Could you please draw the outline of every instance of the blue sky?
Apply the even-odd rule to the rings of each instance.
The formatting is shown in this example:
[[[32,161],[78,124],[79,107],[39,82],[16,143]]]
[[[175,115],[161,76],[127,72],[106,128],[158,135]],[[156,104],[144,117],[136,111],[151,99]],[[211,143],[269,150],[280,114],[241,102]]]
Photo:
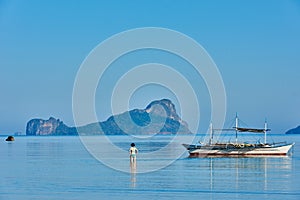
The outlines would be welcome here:
[[[18,131],[25,132],[26,122],[32,118],[48,118],[52,116],[62,119],[67,125],[73,125],[72,106],[72,90],[77,71],[85,58],[94,47],[104,40],[113,35],[132,28],[149,27],[162,27],[172,29],[183,33],[193,38],[205,48],[217,65],[223,78],[227,96],[227,119],[232,119],[236,111],[244,121],[255,126],[260,126],[266,116],[274,133],[282,133],[288,129],[300,125],[300,91],[299,87],[300,63],[300,2],[295,0],[288,1],[272,0],[261,1],[257,0],[245,1],[165,1],[75,1],[28,1],[0,0],[0,134],[10,134]],[[169,97],[174,100],[177,105],[176,100],[170,92],[156,92],[155,88],[148,88],[151,95],[135,94],[130,107],[144,108],[152,98]],[[100,120],[104,120],[110,115],[109,110],[99,106],[98,115]],[[208,106],[204,107],[202,116],[206,124],[209,120]],[[186,121],[192,120],[187,117]]]

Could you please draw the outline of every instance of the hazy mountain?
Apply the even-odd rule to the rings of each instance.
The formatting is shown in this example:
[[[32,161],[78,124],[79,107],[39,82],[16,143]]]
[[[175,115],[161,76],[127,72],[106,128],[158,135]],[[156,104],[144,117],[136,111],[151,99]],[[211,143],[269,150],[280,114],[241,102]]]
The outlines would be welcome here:
[[[297,127],[292,129],[291,129],[286,132],[286,134],[300,134],[300,126]]]

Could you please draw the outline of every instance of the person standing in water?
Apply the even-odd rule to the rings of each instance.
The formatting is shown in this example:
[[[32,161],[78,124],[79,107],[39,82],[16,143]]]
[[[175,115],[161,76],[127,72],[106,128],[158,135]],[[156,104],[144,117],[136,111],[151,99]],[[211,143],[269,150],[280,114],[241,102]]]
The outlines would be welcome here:
[[[131,146],[129,151],[130,155],[130,161],[131,163],[136,162],[136,156],[138,152],[138,149],[136,148],[134,143],[131,143]]]

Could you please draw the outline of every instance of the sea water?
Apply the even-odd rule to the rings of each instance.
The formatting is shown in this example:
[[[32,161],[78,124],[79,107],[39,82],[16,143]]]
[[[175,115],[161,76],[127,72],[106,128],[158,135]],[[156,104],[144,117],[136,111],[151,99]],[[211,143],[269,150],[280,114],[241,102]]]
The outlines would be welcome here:
[[[135,199],[185,199],[189,198],[200,199],[300,199],[300,135],[279,135],[273,134],[272,138],[276,141],[287,141],[296,143],[293,149],[293,155],[288,157],[238,158],[188,158],[187,152],[164,168],[145,173],[138,173],[142,157],[138,155],[136,164],[133,171],[129,163],[129,157],[114,161],[118,163],[125,162],[129,169],[129,174],[107,166],[90,154],[79,138],[75,136],[29,137],[15,137],[15,142],[6,142],[4,137],[0,137],[0,199],[6,200],[27,199]],[[141,155],[145,152],[155,151],[167,145],[172,136],[155,136],[145,142],[141,139],[136,143]],[[115,145],[122,149],[128,150],[131,141],[124,136],[108,136]],[[148,163],[158,162],[162,159],[168,160],[169,154],[165,154]],[[177,148],[182,148],[179,142]],[[111,152],[112,159],[115,152]],[[97,136],[101,138],[106,136]]]

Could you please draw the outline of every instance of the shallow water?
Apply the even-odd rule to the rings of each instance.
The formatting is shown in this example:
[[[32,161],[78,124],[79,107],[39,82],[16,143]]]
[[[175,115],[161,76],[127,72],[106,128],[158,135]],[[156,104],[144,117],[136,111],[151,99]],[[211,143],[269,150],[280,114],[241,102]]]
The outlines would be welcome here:
[[[114,160],[115,164],[122,164],[128,168],[129,173],[119,171],[108,167],[93,157],[86,149],[79,138],[74,136],[58,137],[16,137],[16,141],[11,143],[6,142],[4,137],[0,137],[0,199],[6,200],[13,199],[84,199],[151,199],[157,198],[162,199],[204,198],[209,199],[300,199],[300,192],[299,188],[300,180],[300,135],[291,136],[274,134],[272,138],[276,141],[288,141],[296,143],[291,157],[269,158],[187,158],[187,152],[172,163],[172,154],[167,153],[152,160],[142,157],[144,153],[156,151],[167,145],[172,138],[171,136],[156,136],[146,141],[142,140],[136,142],[140,152],[136,166],[130,166],[128,157]],[[139,173],[145,162],[150,166],[163,160],[170,161],[170,165],[164,168],[147,173]],[[118,147],[127,151],[131,142],[126,136],[109,136],[110,140]],[[178,149],[182,148],[178,141],[174,147]],[[109,157],[114,157],[113,151]]]

